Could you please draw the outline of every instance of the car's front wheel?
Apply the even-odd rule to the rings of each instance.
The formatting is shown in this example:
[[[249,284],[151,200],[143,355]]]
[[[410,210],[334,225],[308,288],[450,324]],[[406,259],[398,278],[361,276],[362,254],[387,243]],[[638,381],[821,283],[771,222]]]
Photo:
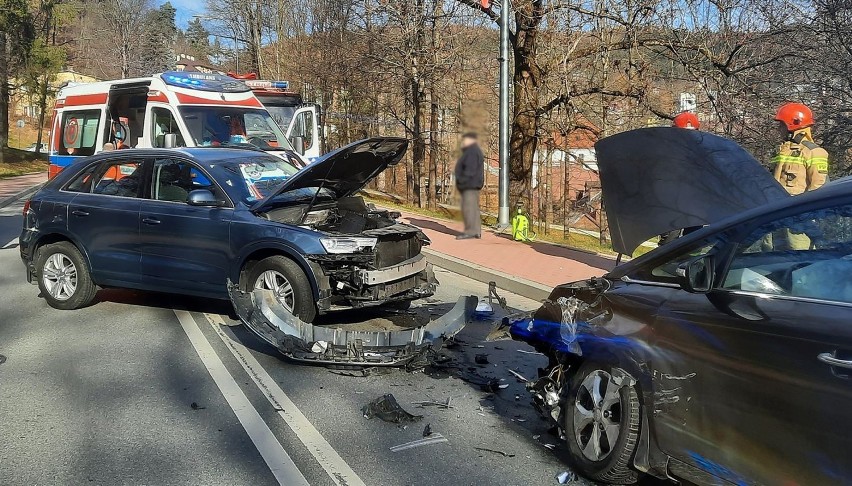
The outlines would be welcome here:
[[[244,290],[261,289],[273,291],[277,300],[284,308],[298,317],[304,322],[309,323],[313,321],[317,314],[316,306],[310,284],[305,274],[296,262],[284,256],[276,255],[261,260],[254,265],[249,273]]]
[[[570,454],[575,465],[584,475],[599,481],[618,484],[632,484],[638,481],[638,473],[630,465],[637,443],[640,427],[640,404],[637,392],[625,371],[604,364],[585,363],[571,379],[565,414],[565,427]]]
[[[39,287],[42,295],[51,307],[58,309],[67,310],[82,308],[90,304],[96,295],[97,288],[92,279],[87,265],[80,251],[70,242],[58,242],[43,246],[38,251],[36,266]]]

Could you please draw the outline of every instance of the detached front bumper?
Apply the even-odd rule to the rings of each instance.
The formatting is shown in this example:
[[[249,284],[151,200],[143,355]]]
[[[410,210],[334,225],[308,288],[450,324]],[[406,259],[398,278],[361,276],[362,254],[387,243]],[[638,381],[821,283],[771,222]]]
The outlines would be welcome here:
[[[244,292],[229,282],[229,294],[237,314],[245,326],[262,339],[275,347],[288,358],[305,363],[328,365],[402,366],[434,347],[440,348],[444,340],[457,334],[471,319],[477,303],[475,296],[462,297],[449,312],[423,326],[401,331],[348,331],[344,329],[311,325],[302,321],[281,306],[271,291],[258,289],[251,292]]]

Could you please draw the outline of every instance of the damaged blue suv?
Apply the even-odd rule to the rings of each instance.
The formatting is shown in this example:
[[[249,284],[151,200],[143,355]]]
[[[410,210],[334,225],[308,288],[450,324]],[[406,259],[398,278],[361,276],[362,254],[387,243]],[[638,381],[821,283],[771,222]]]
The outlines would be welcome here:
[[[383,305],[406,306],[413,300],[434,294],[435,278],[420,248],[430,242],[418,228],[395,221],[398,215],[369,207],[356,193],[389,166],[396,164],[404,155],[408,142],[398,138],[372,138],[343,147],[300,171],[283,159],[254,150],[235,148],[142,149],[107,152],[78,161],[50,181],[27,202],[19,249],[31,283],[35,281],[48,304],[59,309],[76,309],[90,304],[98,287],[120,287],[228,299],[228,281],[244,293],[258,288],[273,291],[280,305],[306,323],[319,313],[338,308]]]

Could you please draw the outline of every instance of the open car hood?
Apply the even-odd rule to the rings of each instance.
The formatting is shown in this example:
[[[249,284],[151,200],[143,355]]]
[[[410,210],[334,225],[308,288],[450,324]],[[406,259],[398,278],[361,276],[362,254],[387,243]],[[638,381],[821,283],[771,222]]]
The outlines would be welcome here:
[[[684,228],[706,225],[743,211],[789,196],[772,175],[741,147],[731,140],[701,131],[665,127],[633,130],[602,139],[595,145],[605,208],[615,251],[629,255],[643,242],[657,235]]]
[[[254,204],[251,209],[255,211],[262,210],[265,205],[279,194],[298,189],[322,187],[333,192],[339,198],[348,196],[358,191],[388,167],[397,163],[405,153],[408,143],[405,139],[393,137],[376,137],[355,142],[328,154],[318,159],[285,181],[272,193]]]

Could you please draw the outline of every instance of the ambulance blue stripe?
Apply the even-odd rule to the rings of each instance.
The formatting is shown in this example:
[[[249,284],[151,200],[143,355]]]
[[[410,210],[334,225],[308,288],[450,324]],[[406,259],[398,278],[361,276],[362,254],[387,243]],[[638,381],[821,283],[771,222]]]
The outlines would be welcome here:
[[[49,163],[56,166],[61,167],[66,167],[82,156],[62,155],[49,155]]]

